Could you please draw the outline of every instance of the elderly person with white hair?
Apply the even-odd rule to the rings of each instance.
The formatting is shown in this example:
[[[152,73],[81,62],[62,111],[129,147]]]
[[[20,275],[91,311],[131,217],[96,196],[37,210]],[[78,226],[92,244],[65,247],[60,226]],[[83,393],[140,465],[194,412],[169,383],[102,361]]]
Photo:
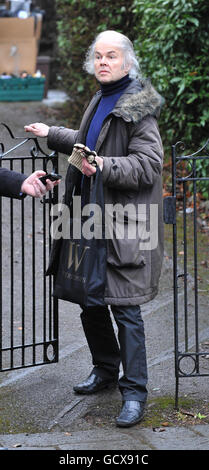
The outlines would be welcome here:
[[[94,74],[100,86],[100,90],[94,96],[84,114],[79,130],[67,129],[54,126],[50,127],[42,123],[35,123],[25,127],[25,131],[31,131],[37,136],[48,137],[48,147],[70,155],[76,143],[83,144],[96,153],[95,159],[102,173],[105,204],[120,204],[122,208],[131,203],[136,210],[136,226],[147,217],[147,229],[150,224],[155,232],[155,244],[140,244],[139,233],[135,239],[129,239],[125,234],[123,239],[107,239],[107,272],[104,307],[82,307],[81,318],[83,327],[92,357],[93,368],[87,379],[73,388],[77,394],[90,394],[118,385],[122,396],[122,409],[116,420],[117,426],[124,427],[132,426],[143,419],[147,397],[147,369],[144,327],[140,306],[157,295],[163,255],[162,179],[163,150],[157,122],[162,104],[162,98],[152,86],[149,80],[141,80],[138,62],[131,41],[124,35],[115,31],[105,31],[98,35],[88,51],[84,67],[89,74]],[[70,164],[66,177],[66,186],[65,201],[67,204],[73,182],[77,181],[77,195],[82,186],[97,169],[89,163],[87,158],[82,159],[82,173]],[[153,226],[150,216],[152,206],[156,209],[157,217]],[[110,309],[118,327],[118,342],[114,329],[110,313]],[[123,371],[119,376],[120,363],[122,363]],[[56,267],[52,272],[56,275]],[[146,207],[146,215],[143,211]]]

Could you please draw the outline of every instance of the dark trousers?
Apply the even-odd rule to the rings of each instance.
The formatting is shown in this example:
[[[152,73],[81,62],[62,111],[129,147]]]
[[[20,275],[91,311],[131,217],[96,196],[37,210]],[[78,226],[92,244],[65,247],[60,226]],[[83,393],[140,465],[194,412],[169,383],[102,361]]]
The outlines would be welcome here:
[[[117,341],[108,307],[84,307],[81,316],[82,324],[91,353],[94,367],[93,372],[103,378],[109,378],[118,379],[120,362],[121,362],[123,367],[123,375],[118,381],[123,400],[136,400],[145,402],[147,397],[147,392],[146,388],[147,380],[147,371],[145,341],[144,328],[140,306],[111,306],[111,310],[114,316],[118,329],[118,341]]]

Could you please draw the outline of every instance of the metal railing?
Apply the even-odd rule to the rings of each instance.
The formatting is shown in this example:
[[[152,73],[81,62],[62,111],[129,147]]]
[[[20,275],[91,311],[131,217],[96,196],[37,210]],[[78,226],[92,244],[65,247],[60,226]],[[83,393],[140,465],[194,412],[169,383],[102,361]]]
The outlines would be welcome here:
[[[43,364],[47,364],[58,361],[58,301],[53,296],[53,277],[45,275],[46,271],[51,243],[50,231],[51,219],[50,213],[52,205],[58,203],[58,186],[53,191],[48,193],[42,200],[29,197],[20,200],[4,197],[0,197],[0,333],[0,370],[3,371],[28,367]],[[41,148],[37,139],[32,137],[15,137],[9,127],[5,124],[1,124],[2,133],[6,135],[5,139],[10,145],[9,149],[5,150],[5,142],[0,143],[0,156],[1,166],[29,175],[37,169],[58,172],[58,155],[54,152],[50,154]],[[18,152],[27,146],[31,146],[30,150],[26,149],[25,155],[17,156]]]
[[[175,372],[176,382],[175,407],[178,408],[179,396],[179,381],[183,378],[209,376],[209,365],[208,361],[209,349],[209,311],[208,307],[209,287],[207,276],[203,280],[200,274],[201,264],[202,232],[199,226],[199,187],[203,182],[209,185],[209,174],[204,177],[201,163],[209,161],[209,139],[204,146],[195,153],[184,156],[185,148],[181,141],[172,147],[172,196],[164,199],[164,209],[165,223],[173,224],[173,281],[174,303],[174,331],[175,353]],[[207,248],[206,233],[204,237],[207,253],[209,253],[209,243]]]

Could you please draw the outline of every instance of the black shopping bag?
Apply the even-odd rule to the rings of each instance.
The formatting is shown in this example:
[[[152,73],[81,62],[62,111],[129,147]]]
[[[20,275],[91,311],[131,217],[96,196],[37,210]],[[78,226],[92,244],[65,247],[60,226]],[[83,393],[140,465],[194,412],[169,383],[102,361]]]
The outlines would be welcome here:
[[[104,295],[106,280],[106,245],[105,234],[104,211],[104,204],[102,174],[98,167],[96,173],[89,179],[90,185],[87,198],[85,193],[85,203],[81,209],[81,213],[73,211],[73,216],[70,221],[70,238],[62,240],[59,257],[59,264],[55,282],[54,295],[60,299],[69,301],[84,306],[91,306],[104,305]],[[75,235],[75,231],[80,232]]]

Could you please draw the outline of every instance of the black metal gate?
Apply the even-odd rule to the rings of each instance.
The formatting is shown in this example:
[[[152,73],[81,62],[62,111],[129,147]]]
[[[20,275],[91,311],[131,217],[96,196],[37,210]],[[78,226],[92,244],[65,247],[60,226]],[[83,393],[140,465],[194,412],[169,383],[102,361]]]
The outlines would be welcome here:
[[[186,155],[184,146],[181,141],[172,147],[172,196],[165,198],[164,203],[164,222],[173,225],[173,280],[174,302],[174,330],[175,352],[175,368],[176,386],[175,405],[178,409],[179,391],[179,379],[191,377],[209,376],[209,306],[209,280],[205,268],[209,262],[209,233],[204,230],[204,219],[201,218],[199,194],[205,184],[209,184],[209,139],[204,146],[193,154]]]
[[[53,278],[45,275],[51,243],[50,233],[51,217],[50,213],[52,205],[58,203],[58,187],[54,187],[53,193],[48,193],[42,200],[29,197],[19,200],[4,197],[0,197],[0,370],[4,371],[51,363],[58,361],[58,301],[52,297],[53,283]],[[49,154],[41,148],[37,138],[14,137],[11,131],[7,125],[1,124],[4,143],[9,141],[10,149],[5,151],[3,142],[0,146],[1,165],[8,168],[28,175],[36,170],[53,171],[58,172],[58,157],[56,153]],[[20,150],[22,155],[17,156]]]

